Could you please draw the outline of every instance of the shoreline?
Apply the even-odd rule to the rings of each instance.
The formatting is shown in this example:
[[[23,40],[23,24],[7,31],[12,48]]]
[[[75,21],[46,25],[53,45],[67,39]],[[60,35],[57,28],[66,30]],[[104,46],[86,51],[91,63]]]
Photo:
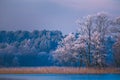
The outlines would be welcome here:
[[[74,67],[25,67],[17,68],[19,67],[15,68],[0,68],[0,74],[120,74],[120,68],[80,68],[76,67],[78,68]]]

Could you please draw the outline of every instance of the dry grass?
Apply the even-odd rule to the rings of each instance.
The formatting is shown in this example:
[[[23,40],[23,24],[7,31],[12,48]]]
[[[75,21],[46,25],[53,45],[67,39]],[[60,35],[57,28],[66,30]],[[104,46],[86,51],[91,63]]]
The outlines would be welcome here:
[[[80,68],[66,67],[35,67],[33,68],[0,68],[0,74],[49,74],[47,73],[54,74],[100,74],[109,73],[113,73],[120,74],[120,68]]]

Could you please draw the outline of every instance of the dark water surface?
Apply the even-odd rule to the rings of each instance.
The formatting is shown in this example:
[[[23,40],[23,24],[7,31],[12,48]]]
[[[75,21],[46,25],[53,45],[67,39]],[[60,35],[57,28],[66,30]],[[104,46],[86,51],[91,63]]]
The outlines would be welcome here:
[[[120,74],[0,74],[0,80],[120,80]]]

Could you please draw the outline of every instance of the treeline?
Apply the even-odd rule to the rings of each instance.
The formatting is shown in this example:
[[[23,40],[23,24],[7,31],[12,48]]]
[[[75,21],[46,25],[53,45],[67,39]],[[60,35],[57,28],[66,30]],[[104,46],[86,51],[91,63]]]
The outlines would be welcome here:
[[[0,31],[0,67],[14,67],[19,66],[17,67],[30,66],[60,66],[89,67],[120,67],[120,17],[114,18],[103,12],[104,13],[99,13],[85,17],[77,21],[79,26],[79,28],[76,33],[69,33],[68,35],[64,36],[63,36],[61,31],[50,31],[46,30],[38,31],[36,30],[31,32],[27,31]]]
[[[59,31],[52,31],[44,30],[40,31],[36,30],[32,32],[26,31],[0,31],[0,65],[1,67],[24,66],[45,66],[52,65],[51,57],[52,57],[50,53],[51,51],[55,50],[58,44],[58,43],[62,38],[63,37],[61,32]]]

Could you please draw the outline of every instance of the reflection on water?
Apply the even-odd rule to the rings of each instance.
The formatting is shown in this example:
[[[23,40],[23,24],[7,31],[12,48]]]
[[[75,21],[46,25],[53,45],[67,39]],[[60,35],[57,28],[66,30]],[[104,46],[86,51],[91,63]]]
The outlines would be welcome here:
[[[120,80],[120,74],[0,74],[0,80]]]

